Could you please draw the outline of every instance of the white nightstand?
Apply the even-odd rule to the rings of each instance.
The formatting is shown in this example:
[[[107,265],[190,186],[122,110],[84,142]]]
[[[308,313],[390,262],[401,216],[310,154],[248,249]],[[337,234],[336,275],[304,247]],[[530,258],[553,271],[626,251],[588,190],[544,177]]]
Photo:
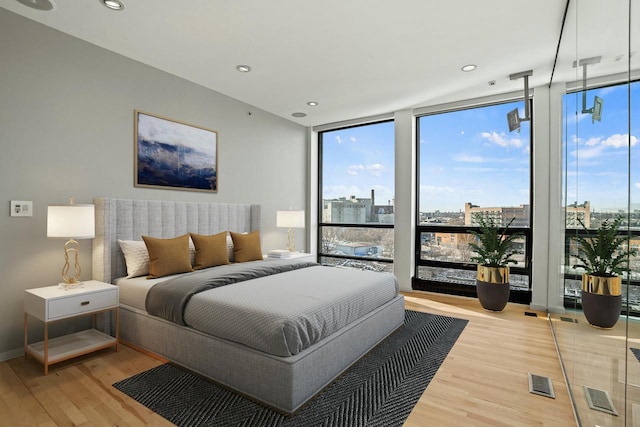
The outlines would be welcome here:
[[[113,346],[118,352],[119,336],[119,302],[118,287],[110,284],[92,280],[83,282],[78,287],[66,290],[60,289],[58,285],[31,289],[25,291],[24,307],[24,325],[25,357],[30,354],[44,364],[44,372],[47,376],[49,365],[82,355]],[[48,335],[48,327],[50,323],[65,319],[93,314],[93,324],[94,328],[50,339]],[[95,329],[95,314],[111,310],[115,311],[115,337]],[[28,339],[28,315],[30,315],[44,322],[44,341],[29,344]]]
[[[267,259],[293,259],[312,262],[317,262],[317,259],[315,255],[307,253],[299,252],[291,252],[288,257],[284,258],[272,258],[267,255],[269,254],[264,254],[264,258]]]

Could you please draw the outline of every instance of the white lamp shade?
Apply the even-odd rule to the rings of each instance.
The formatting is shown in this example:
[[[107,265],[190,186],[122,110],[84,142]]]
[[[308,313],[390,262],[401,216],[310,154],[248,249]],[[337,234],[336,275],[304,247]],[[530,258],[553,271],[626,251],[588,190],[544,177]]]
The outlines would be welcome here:
[[[305,228],[305,210],[299,210],[295,211],[293,210],[286,211],[277,211],[277,227],[290,228]]]
[[[94,205],[90,204],[73,204],[71,205],[49,205],[47,216],[47,237],[52,238],[85,239],[94,238],[95,234],[95,222]]]

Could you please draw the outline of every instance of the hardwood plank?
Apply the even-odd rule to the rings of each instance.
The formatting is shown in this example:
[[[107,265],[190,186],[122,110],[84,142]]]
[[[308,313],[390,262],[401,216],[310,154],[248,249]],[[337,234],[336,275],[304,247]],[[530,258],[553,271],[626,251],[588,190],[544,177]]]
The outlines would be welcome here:
[[[450,296],[420,292],[405,293],[406,305],[408,309],[468,319],[468,324],[405,424],[407,426],[437,425],[494,426],[567,426],[576,425],[546,314],[538,312],[538,317],[525,316],[524,311],[531,311],[524,305],[509,304],[503,312],[495,313],[483,310],[476,299]],[[528,392],[528,372],[550,377],[556,394],[556,400],[532,394]]]
[[[510,304],[501,314],[483,311],[476,299],[457,297],[421,292],[406,293],[406,307],[410,309],[468,319],[468,324],[407,420],[405,426],[446,425],[482,426],[570,426],[575,424],[546,314],[540,313],[538,318],[524,316],[525,306]],[[42,376],[42,365],[31,358],[17,358],[0,364],[0,420],[11,420],[10,425],[69,425],[168,426],[172,424],[112,387],[113,383],[161,364],[165,361],[122,344],[119,353],[109,349],[51,366],[50,375]],[[556,400],[528,393],[528,372],[551,377],[556,395]]]
[[[614,328],[606,330],[589,326],[581,312],[566,312],[562,317],[577,319],[577,323],[561,321],[557,315],[552,318],[556,335],[559,344],[582,424],[586,425],[615,426],[640,426],[640,412],[637,404],[640,400],[640,364],[629,348],[640,348],[640,320],[633,318],[621,318]],[[589,408],[583,386],[590,387],[608,392],[619,416],[615,416]]]

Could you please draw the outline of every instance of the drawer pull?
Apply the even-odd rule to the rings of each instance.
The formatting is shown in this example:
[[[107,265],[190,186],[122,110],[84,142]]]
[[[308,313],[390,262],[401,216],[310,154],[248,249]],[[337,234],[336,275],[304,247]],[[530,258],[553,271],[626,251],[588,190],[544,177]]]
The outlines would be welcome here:
[[[82,307],[83,306],[91,304],[90,303],[90,301],[85,301],[81,302]]]

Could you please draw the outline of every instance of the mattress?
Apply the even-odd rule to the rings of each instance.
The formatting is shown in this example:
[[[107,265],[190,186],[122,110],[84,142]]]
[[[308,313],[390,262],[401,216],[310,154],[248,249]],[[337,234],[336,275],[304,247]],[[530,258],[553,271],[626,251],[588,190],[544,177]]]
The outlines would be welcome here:
[[[323,266],[314,266],[249,280],[200,292],[192,296],[184,308],[183,316],[186,324],[196,330],[270,354],[285,357],[295,355],[393,299],[398,293],[398,287],[394,276],[387,273],[370,272]],[[139,308],[143,293],[156,283],[160,283],[162,279],[149,280],[123,279],[117,281],[121,295],[121,302]],[[273,264],[270,260],[260,262]]]

